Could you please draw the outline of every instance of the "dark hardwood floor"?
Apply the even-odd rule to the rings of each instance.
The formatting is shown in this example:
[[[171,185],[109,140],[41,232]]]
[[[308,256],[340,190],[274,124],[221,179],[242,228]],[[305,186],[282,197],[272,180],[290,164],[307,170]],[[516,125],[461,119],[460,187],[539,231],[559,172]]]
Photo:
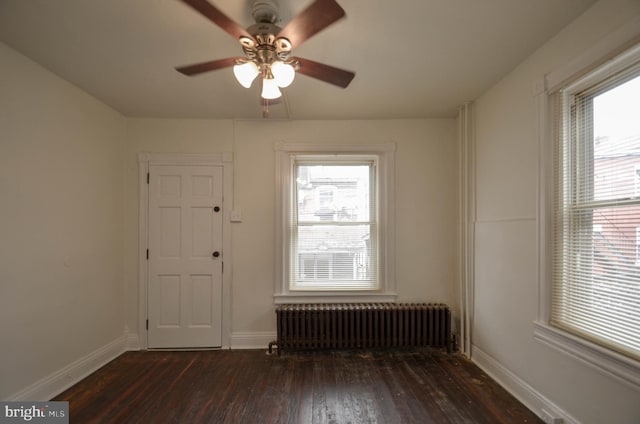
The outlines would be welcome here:
[[[459,355],[431,349],[355,352],[349,351],[286,353],[279,357],[266,355],[264,350],[177,352],[143,351],[125,353],[54,399],[70,401],[70,423],[333,423],[487,423],[543,423],[538,418],[472,363]]]

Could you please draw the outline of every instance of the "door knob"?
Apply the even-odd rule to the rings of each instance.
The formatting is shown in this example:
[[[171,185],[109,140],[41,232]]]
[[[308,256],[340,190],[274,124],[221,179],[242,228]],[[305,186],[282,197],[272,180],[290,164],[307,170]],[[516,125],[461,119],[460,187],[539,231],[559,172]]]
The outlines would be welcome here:
[[[220,256],[220,252],[216,251],[215,252],[214,251],[212,255],[215,259],[216,258]]]

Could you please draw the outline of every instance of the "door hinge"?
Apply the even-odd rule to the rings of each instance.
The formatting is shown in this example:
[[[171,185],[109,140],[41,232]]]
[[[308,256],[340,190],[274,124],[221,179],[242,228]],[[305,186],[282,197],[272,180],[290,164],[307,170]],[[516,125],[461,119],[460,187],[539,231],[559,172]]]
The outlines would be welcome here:
[[[147,318],[146,323],[146,330],[148,330],[149,326],[149,321]]]
[[[149,249],[146,249],[146,258],[148,261],[149,257]]]
[[[151,183],[150,182],[150,174],[148,171],[147,176],[147,184]]]

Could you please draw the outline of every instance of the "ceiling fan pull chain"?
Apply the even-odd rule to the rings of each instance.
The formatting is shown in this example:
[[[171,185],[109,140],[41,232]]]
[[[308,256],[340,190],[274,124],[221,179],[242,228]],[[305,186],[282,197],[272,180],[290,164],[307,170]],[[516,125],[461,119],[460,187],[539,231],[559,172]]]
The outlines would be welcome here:
[[[264,119],[267,119],[269,116],[269,100],[265,99],[263,99],[263,110],[262,115]]]

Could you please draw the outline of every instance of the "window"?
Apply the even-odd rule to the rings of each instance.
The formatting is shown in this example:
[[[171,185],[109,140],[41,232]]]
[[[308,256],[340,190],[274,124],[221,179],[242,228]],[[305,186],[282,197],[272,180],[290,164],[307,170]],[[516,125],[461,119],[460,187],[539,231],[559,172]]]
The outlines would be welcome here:
[[[390,240],[393,240],[392,199],[394,146],[389,144],[370,146],[331,146],[278,144],[276,155],[279,185],[277,192],[277,259],[279,264],[276,279],[276,302],[282,302],[321,297],[325,301],[338,301],[367,299],[374,297],[380,300],[393,300],[393,250]]]
[[[331,157],[297,155],[293,161],[294,188],[292,205],[294,209],[290,214],[291,236],[289,284],[291,290],[356,290],[360,289],[375,290],[380,286],[377,267],[378,259],[376,189],[376,157],[354,157],[350,155]]]
[[[640,225],[640,198],[636,187],[640,162],[640,53],[608,64],[561,88],[554,95],[557,136],[554,157],[553,245],[552,251],[550,323],[554,326],[629,357],[640,359],[640,270],[637,259],[637,229]]]

